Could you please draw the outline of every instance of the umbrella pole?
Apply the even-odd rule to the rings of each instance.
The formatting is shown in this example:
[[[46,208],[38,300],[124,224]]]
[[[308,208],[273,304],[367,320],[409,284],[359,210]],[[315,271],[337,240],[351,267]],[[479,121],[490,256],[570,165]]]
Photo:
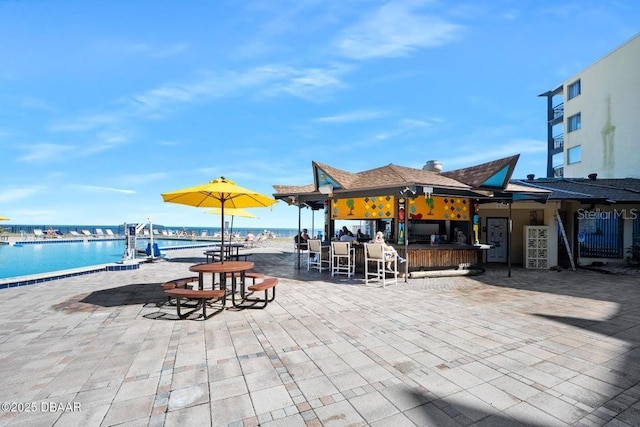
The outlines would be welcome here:
[[[221,231],[220,250],[220,259],[221,263],[224,263],[224,203],[224,197],[222,197],[221,212],[221,219],[222,217],[221,226]]]

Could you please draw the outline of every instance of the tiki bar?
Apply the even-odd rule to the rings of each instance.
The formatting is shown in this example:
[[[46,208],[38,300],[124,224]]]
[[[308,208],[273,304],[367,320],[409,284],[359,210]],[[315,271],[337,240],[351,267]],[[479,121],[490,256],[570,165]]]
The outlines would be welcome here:
[[[443,172],[441,163],[429,160],[421,170],[392,164],[374,169],[353,173],[312,161],[314,183],[300,186],[274,185],[274,197],[299,208],[299,229],[301,210],[307,208],[324,213],[324,230],[321,237],[326,244],[337,238],[336,221],[346,222],[361,230],[357,239],[361,243],[368,242],[378,230],[384,232],[386,243],[394,246],[399,254],[406,258],[406,272],[417,276],[419,271],[454,269],[483,270],[483,251],[490,247],[479,242],[480,205],[483,201],[498,196],[503,197],[519,156],[516,155],[471,167]],[[364,263],[363,245],[354,244],[356,271],[362,271]]]

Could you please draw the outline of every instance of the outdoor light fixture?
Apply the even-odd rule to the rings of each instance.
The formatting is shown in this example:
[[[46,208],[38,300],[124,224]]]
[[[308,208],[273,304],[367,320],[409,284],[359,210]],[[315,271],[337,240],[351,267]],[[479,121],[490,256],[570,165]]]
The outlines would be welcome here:
[[[333,186],[330,184],[323,184],[325,185],[321,185],[318,187],[318,191],[322,194],[329,195],[327,196],[332,196],[333,190]]]
[[[410,193],[413,195],[415,195],[417,190],[415,186],[408,186],[401,190],[401,195],[408,196],[409,192]]]

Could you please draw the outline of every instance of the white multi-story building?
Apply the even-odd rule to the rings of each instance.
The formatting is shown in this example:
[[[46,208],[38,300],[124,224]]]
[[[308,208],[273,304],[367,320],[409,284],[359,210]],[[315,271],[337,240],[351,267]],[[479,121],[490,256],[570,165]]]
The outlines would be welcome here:
[[[547,97],[548,123],[548,144],[547,177],[581,178],[596,174],[598,178],[640,178],[640,33],[627,42],[564,82],[558,88],[539,95]]]

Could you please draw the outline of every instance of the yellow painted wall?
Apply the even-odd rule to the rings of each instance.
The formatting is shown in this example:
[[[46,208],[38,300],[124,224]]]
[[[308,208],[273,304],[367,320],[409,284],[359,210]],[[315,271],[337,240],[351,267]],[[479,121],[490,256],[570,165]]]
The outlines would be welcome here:
[[[390,195],[385,196],[363,197],[356,197],[340,199],[333,199],[331,202],[331,218],[335,220],[372,219],[395,218],[395,197]]]
[[[423,194],[413,199],[409,199],[409,204],[408,213],[410,219],[427,220],[446,220],[463,221],[472,219],[472,212],[471,202],[469,199],[457,197],[449,197],[431,196],[431,204]]]

